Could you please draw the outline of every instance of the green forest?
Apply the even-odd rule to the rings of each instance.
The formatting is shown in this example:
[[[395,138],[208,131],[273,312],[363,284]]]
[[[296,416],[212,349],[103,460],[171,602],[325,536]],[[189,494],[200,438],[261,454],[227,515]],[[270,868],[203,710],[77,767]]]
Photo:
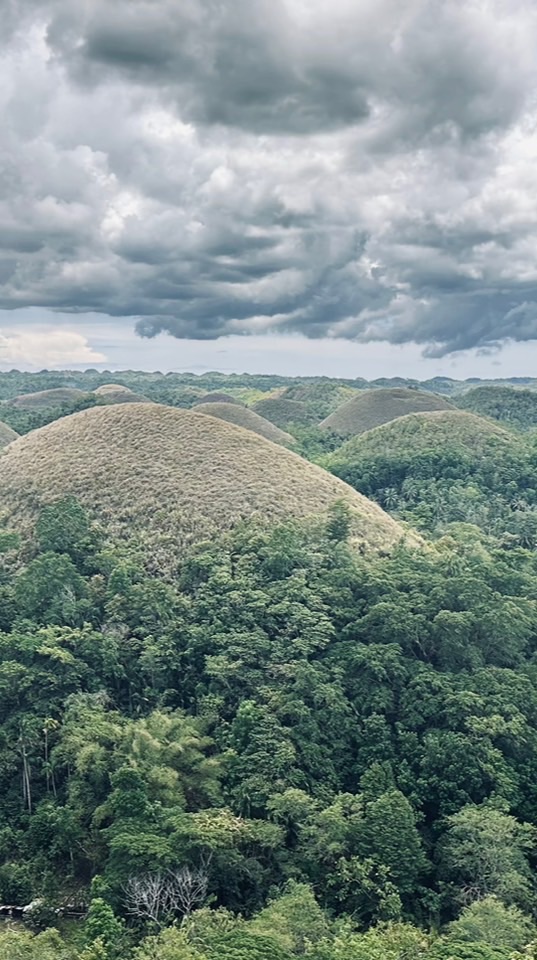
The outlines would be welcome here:
[[[387,384],[212,376],[201,390],[198,377],[112,376],[146,400],[132,408],[142,420],[156,402],[196,426],[195,399],[218,390],[248,407],[270,414],[269,400],[303,404],[310,416],[283,423],[293,441],[294,454],[262,438],[276,460],[269,493],[276,499],[283,462],[332,473],[354,489],[316,516],[269,517],[252,486],[252,507],[209,535],[176,542],[167,532],[152,553],[138,530],[133,541],[118,533],[108,507],[99,513],[83,488],[104,479],[84,474],[84,485],[42,493],[41,476],[20,475],[20,502],[1,495],[33,437],[43,436],[43,457],[57,457],[50,425],[59,419],[89,444],[88,423],[105,401],[91,391],[112,379],[89,372],[68,382],[84,396],[56,404],[15,399],[66,386],[66,375],[0,375],[0,421],[23,435],[0,455],[0,960],[447,960],[526,960],[537,955],[537,441],[532,432],[530,401],[512,386],[494,387],[525,421],[509,425],[502,396],[481,411],[462,401],[476,390],[449,393],[448,408],[397,414],[372,429],[357,425],[349,438],[323,427],[322,421],[367,388],[389,401]],[[376,543],[356,534],[353,497],[375,501],[399,526],[396,542]],[[122,399],[108,405],[111,465],[121,423]],[[246,429],[205,415],[202,422],[227,437],[247,435]]]

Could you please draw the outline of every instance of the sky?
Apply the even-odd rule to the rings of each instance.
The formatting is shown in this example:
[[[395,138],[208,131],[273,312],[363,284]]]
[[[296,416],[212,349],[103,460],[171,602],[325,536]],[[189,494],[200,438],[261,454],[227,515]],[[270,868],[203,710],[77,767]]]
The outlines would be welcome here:
[[[0,369],[74,367],[241,371],[338,376],[491,377],[535,375],[537,361],[537,4],[528,0],[240,0],[3,0],[0,22]]]

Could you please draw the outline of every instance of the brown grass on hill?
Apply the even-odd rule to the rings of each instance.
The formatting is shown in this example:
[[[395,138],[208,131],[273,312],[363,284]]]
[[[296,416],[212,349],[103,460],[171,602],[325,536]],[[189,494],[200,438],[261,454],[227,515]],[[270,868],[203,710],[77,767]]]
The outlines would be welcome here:
[[[130,541],[156,569],[170,569],[186,543],[204,539],[234,526],[240,520],[253,517],[274,521],[322,514],[338,499],[347,503],[352,514],[352,539],[372,548],[390,548],[404,536],[403,529],[377,506],[338,479],[290,451],[235,425],[198,413],[151,403],[95,407],[56,421],[11,443],[0,459],[0,510],[15,529],[31,528],[41,506],[68,495],[76,496],[102,525],[110,542]],[[409,533],[408,543],[420,543],[419,538]]]
[[[18,438],[19,434],[5,423],[0,422],[0,449],[6,446],[10,443]]]
[[[11,399],[5,401],[5,405],[22,409],[43,409],[51,407],[69,405],[87,395],[84,391],[76,388],[61,387],[36,392],[28,394],[23,394]]]
[[[410,453],[417,456],[421,453],[432,449],[444,451],[449,448],[467,449],[477,457],[481,457],[486,452],[496,449],[515,448],[519,442],[518,438],[498,424],[473,414],[453,409],[451,410],[422,412],[405,415],[348,440],[327,459],[331,467],[340,464],[364,461],[371,457],[379,456],[396,458]]]
[[[110,404],[140,402],[151,402],[146,398],[137,394],[128,387],[120,384],[103,384],[92,392],[104,403]]]
[[[204,403],[195,405],[194,411],[206,415],[213,416],[252,431],[270,441],[286,446],[293,444],[294,438],[289,434],[281,430],[273,424],[250,409],[237,404],[227,403]]]
[[[252,409],[261,416],[280,428],[284,428],[289,424],[293,423],[300,424],[311,424],[316,419],[312,415],[306,404],[300,401],[290,400],[278,397],[272,398],[268,397],[253,404]]]
[[[239,406],[244,406],[238,399],[226,393],[214,391],[216,392],[210,392],[200,397],[195,400],[193,406],[211,403],[222,403],[231,404]]]
[[[428,411],[453,409],[452,405],[442,397],[434,394],[405,388],[381,389],[363,391],[353,397],[321,422],[320,427],[345,438],[361,434],[375,427],[410,413]]]

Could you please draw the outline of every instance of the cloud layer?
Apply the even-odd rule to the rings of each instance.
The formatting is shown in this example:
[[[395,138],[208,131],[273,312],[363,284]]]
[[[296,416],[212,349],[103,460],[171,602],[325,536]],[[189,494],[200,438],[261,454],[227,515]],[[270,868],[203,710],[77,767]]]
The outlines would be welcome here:
[[[144,337],[167,331],[178,337],[201,339],[233,334],[294,331],[313,337],[422,343],[430,356],[471,347],[537,338],[537,7],[525,0],[321,0],[89,0],[10,0],[0,28],[5,48],[0,74],[4,151],[0,171],[0,309],[39,306],[67,312],[132,316]]]

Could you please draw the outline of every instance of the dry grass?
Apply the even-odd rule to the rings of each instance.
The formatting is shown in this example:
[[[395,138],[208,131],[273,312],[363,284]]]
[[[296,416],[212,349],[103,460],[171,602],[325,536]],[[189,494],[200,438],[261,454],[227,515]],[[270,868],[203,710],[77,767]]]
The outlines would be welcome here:
[[[107,404],[129,403],[138,402],[151,402],[146,398],[137,394],[129,388],[123,385],[117,384],[104,384],[93,391],[94,394],[99,397],[100,401]]]
[[[151,566],[164,570],[171,568],[186,543],[202,540],[253,516],[273,521],[322,514],[337,500],[348,503],[352,517],[352,538],[366,547],[389,548],[403,537],[403,529],[377,506],[338,479],[290,451],[235,425],[198,413],[151,403],[94,407],[56,421],[13,442],[0,458],[0,510],[15,529],[31,528],[40,506],[68,495],[75,495],[102,525],[110,542],[128,541],[142,553]],[[409,534],[408,542],[419,543],[419,537]]]
[[[30,410],[50,408],[56,406],[60,407],[69,404],[69,405],[87,395],[84,391],[74,388],[62,387],[37,392],[33,393],[20,395],[4,402],[9,406],[21,409],[26,409]]]
[[[356,436],[406,414],[428,411],[453,409],[452,405],[446,400],[438,395],[404,388],[366,390],[348,401],[321,422],[321,427],[343,437]]]
[[[240,400],[226,393],[214,391],[216,392],[211,392],[197,398],[194,402],[194,406],[211,403],[222,403],[231,404],[239,406],[243,406]]]
[[[14,440],[18,438],[19,434],[6,424],[0,421],[0,449],[6,446]]]
[[[286,446],[293,444],[293,437],[253,411],[240,405],[232,403],[206,403],[195,405],[194,410],[205,415],[209,415],[252,431],[270,441]]]
[[[298,401],[278,397],[276,398],[267,398],[259,401],[251,407],[258,414],[280,428],[285,428],[286,425],[291,423],[304,424],[309,424],[313,422],[314,418],[305,403]]]
[[[513,448],[518,442],[516,437],[499,425],[476,415],[453,409],[445,411],[434,411],[409,414],[379,426],[359,436],[350,439],[334,452],[329,459],[330,467],[340,464],[364,461],[371,457],[384,456],[392,457],[409,453],[416,455],[432,449],[444,450],[450,447],[467,448],[478,457],[491,450]]]

